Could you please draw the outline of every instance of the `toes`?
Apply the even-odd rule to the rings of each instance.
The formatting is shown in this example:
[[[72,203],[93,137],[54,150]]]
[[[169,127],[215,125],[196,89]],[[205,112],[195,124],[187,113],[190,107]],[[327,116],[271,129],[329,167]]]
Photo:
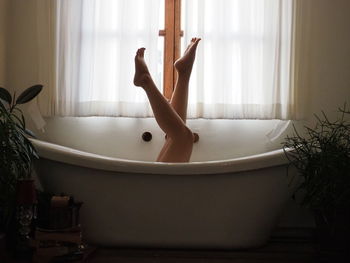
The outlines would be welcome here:
[[[145,56],[144,55],[145,48],[139,48],[136,53],[136,56],[141,57]]]
[[[195,38],[194,42],[191,42],[191,45],[189,47],[189,52],[193,52],[191,51],[196,50],[198,44],[201,39],[199,38]]]
[[[196,48],[198,44],[201,39],[200,38],[196,38],[194,42],[192,43],[191,48],[192,49],[196,49]]]
[[[196,38],[192,38],[186,49],[184,53],[185,53],[192,47],[196,40]]]
[[[202,39],[198,38],[192,38],[190,43],[188,47],[188,48],[192,48],[191,47],[198,44],[198,42]]]
[[[141,48],[140,51],[141,58],[142,57],[144,57],[145,48]]]
[[[202,38],[196,38],[196,41],[195,39],[194,45],[198,45],[198,44],[201,39]]]

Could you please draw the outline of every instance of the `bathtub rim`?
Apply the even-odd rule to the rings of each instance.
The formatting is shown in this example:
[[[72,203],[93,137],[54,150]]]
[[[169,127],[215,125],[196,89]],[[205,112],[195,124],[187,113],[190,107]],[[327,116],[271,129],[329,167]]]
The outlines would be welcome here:
[[[256,170],[271,167],[285,165],[289,163],[283,149],[279,149],[253,155],[231,159],[183,163],[169,163],[131,160],[105,156],[83,151],[49,142],[31,138],[31,141],[38,152],[40,158],[42,158],[69,164],[93,169],[109,171],[115,171],[127,173],[158,174],[180,175],[181,174],[187,175],[192,174],[218,174]]]

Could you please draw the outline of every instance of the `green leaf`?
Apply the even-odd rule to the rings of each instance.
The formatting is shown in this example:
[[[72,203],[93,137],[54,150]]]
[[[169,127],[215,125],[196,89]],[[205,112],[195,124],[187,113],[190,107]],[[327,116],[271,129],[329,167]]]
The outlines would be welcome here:
[[[12,114],[11,113],[10,118],[14,121],[12,122],[16,123],[16,120],[21,126],[18,127],[23,128],[24,128],[24,123],[22,123],[22,119],[17,116],[18,115]]]
[[[8,112],[7,111],[1,100],[0,101],[0,114],[1,116],[4,112]]]
[[[21,115],[23,128],[26,129],[25,126],[26,128],[26,124],[25,119],[23,114]]]
[[[35,85],[31,87],[22,92],[18,97],[16,101],[16,104],[22,104],[26,103],[30,101],[38,95],[41,91],[43,87],[42,85]]]
[[[11,94],[5,89],[1,87],[0,88],[0,99],[2,99],[8,103],[9,104],[11,104],[12,98]]]

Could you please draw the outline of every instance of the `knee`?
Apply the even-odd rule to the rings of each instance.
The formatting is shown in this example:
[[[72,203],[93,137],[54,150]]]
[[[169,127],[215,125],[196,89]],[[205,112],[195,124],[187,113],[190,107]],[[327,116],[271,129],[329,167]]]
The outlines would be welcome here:
[[[170,138],[178,143],[181,142],[185,144],[193,144],[195,138],[194,135],[190,129],[186,126],[185,126],[180,129],[169,135],[171,136],[165,135],[165,138],[166,140]]]
[[[194,136],[191,130],[186,126],[187,127],[184,127],[182,134],[182,140],[188,144],[193,144],[194,140]]]

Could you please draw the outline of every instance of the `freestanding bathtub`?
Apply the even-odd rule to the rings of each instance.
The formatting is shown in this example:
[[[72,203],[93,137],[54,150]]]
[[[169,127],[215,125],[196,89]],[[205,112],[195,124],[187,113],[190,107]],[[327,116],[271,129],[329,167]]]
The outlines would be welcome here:
[[[56,118],[47,120],[46,133],[39,134],[40,140],[32,140],[41,157],[37,166],[37,173],[44,190],[54,193],[64,193],[72,195],[77,199],[84,202],[81,212],[81,222],[85,239],[91,243],[110,246],[137,247],[198,248],[227,249],[255,247],[264,244],[268,239],[289,196],[286,160],[278,140],[272,142],[265,136],[276,125],[276,121],[202,120],[189,120],[188,124],[192,130],[199,133],[200,139],[195,145],[190,163],[178,164],[153,162],[164,141],[164,135],[155,123],[154,119],[118,118]],[[146,142],[141,139],[142,133],[149,130],[153,136],[152,141]]]

